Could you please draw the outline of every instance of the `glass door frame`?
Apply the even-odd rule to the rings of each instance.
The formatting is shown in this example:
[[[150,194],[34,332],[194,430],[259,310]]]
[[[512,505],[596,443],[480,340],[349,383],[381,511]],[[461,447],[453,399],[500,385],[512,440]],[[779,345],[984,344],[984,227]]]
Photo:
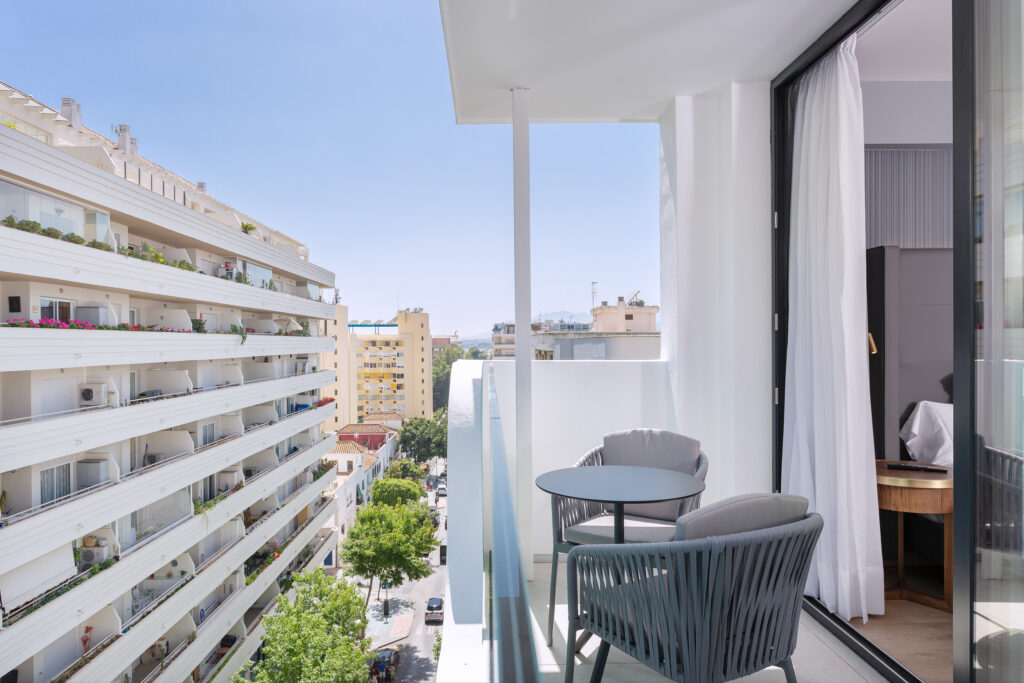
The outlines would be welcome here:
[[[953,163],[954,345],[954,403],[957,407],[954,420],[954,488],[953,617],[954,681],[974,681],[973,661],[974,485],[975,381],[974,372],[974,262],[973,153],[975,93],[974,51],[975,0],[952,0],[953,42]],[[790,180],[792,169],[792,133],[796,83],[804,72],[835,47],[887,9],[893,0],[859,0],[771,82],[771,115],[773,310],[773,490],[781,490],[783,418],[788,327],[789,225]],[[805,610],[889,680],[918,681],[915,675],[814,599],[805,599]]]

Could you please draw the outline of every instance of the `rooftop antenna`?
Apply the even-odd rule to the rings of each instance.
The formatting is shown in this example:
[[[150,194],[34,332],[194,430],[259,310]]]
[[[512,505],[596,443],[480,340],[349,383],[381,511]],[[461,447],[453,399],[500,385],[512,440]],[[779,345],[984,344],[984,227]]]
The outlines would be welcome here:
[[[592,281],[591,284],[592,310],[596,305],[597,287],[598,281]]]

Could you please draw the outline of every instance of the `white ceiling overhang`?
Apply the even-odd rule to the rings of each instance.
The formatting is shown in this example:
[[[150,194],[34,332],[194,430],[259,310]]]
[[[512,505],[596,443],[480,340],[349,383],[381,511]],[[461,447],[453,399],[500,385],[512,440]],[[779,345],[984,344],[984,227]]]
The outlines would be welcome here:
[[[510,123],[512,87],[530,89],[530,120],[537,123],[608,122],[655,122],[673,96],[708,93],[731,82],[771,80],[855,3],[851,0],[439,0],[457,123]]]

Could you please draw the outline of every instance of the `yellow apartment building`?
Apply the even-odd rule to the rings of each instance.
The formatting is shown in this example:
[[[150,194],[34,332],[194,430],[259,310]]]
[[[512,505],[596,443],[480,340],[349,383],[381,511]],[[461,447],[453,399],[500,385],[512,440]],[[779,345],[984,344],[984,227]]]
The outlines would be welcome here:
[[[433,413],[432,392],[432,345],[428,314],[417,308],[400,311],[390,322],[350,321],[349,326],[349,347],[354,355],[351,373],[350,422],[362,422],[372,414],[396,411],[406,417],[431,417]]]

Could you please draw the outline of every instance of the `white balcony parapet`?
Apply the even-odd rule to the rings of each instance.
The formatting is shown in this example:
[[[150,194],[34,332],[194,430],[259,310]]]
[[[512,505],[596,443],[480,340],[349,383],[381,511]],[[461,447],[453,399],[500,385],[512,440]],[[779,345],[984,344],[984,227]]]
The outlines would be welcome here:
[[[176,491],[239,462],[253,453],[270,447],[294,434],[323,423],[333,412],[333,403],[295,413],[276,422],[208,447],[167,459],[149,466],[140,473],[110,485],[97,487],[59,505],[52,505],[32,516],[0,527],[0,542],[8,551],[0,555],[0,575],[71,542],[89,530],[106,525],[152,502],[154,491]],[[76,520],[73,526],[64,522],[69,519]],[[335,435],[329,434],[323,438],[332,439]]]
[[[233,254],[262,263],[274,270],[303,281],[311,281],[328,288],[334,287],[334,274],[268,242],[254,239],[215,220],[75,158],[61,150],[5,127],[0,133],[0,158],[4,159],[5,172],[83,201],[88,204],[125,214],[139,221],[173,231],[190,241],[198,241],[218,253]]]
[[[203,624],[204,628],[186,650],[165,668],[158,681],[175,682],[182,680],[194,669],[235,623],[244,617],[246,610],[253,605],[272,583],[276,582],[279,571],[283,569],[301,553],[306,544],[313,540],[321,528],[332,519],[337,504],[336,499],[331,499],[297,530],[280,556],[251,583],[240,591],[243,595],[214,620],[208,619]]]
[[[0,428],[0,441],[4,442],[0,456],[0,471],[9,471],[39,462],[41,445],[45,445],[46,459],[56,458],[198,420],[207,417],[241,409],[245,407],[312,390],[335,382],[334,370],[323,370],[235,386],[204,390],[189,395],[138,404],[121,408],[112,408],[62,415],[52,419],[23,422]]]
[[[7,227],[0,227],[0,271],[19,278],[34,280],[57,280],[103,290],[124,292],[137,296],[144,295],[178,301],[199,302],[253,310],[268,311],[320,319],[333,319],[334,305],[283,293],[224,280],[219,278],[70,243]]]
[[[18,666],[30,652],[38,652],[62,635],[53,628],[53,623],[63,623],[69,614],[92,614],[123,595],[126,585],[134,585],[173,558],[195,545],[197,538],[202,538],[242,513],[245,509],[263,498],[276,494],[277,487],[322,458],[333,446],[333,439],[324,439],[306,451],[282,463],[274,472],[238,490],[213,508],[190,518],[161,535],[138,546],[111,567],[43,606],[4,630],[0,642],[0,669],[9,670]],[[244,543],[240,540],[228,544],[196,570],[200,576],[205,576],[206,568]],[[324,476],[303,490],[322,491],[331,478]],[[218,582],[208,582],[202,585],[206,592],[195,598],[194,604],[211,591]],[[257,549],[258,545],[243,554],[234,564],[235,568],[242,565],[244,559]],[[151,643],[162,634],[152,636]],[[116,671],[106,678],[114,679]],[[184,614],[186,607],[176,614]]]
[[[334,338],[249,334],[244,343],[239,335],[210,333],[205,334],[93,330],[49,329],[0,327],[0,372],[133,364],[245,358],[255,356],[274,356],[296,354],[317,354],[333,351]]]
[[[243,564],[246,558],[263,546],[284,524],[297,515],[300,510],[318,498],[326,486],[326,476],[305,487],[298,496],[272,514],[272,521],[262,525],[214,562],[209,564],[190,582],[169,598],[127,633],[123,634],[76,672],[70,680],[85,682],[112,680],[123,670],[125,662],[132,661],[164,634],[169,624],[175,623],[180,616],[186,613]],[[176,670],[172,663],[161,675],[163,679]],[[205,629],[202,636],[214,633],[212,629]],[[184,679],[189,669],[182,672],[178,679]]]

